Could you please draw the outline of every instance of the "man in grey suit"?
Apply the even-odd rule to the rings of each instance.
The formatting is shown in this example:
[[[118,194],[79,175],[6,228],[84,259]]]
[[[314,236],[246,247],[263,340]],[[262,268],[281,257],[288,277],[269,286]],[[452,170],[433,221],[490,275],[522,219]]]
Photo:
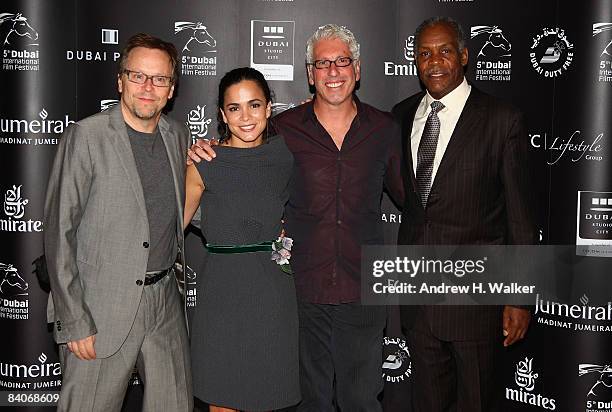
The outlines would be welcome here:
[[[161,114],[162,110],[173,94],[177,75],[177,51],[172,44],[145,34],[138,34],[129,39],[122,55],[118,77],[118,89],[121,94],[120,104],[106,111],[79,121],[65,132],[60,141],[48,184],[45,207],[45,249],[52,291],[48,311],[48,320],[53,323],[55,338],[60,347],[63,382],[58,411],[119,411],[135,364],[144,383],[144,410],[167,411],[189,411],[193,407],[186,326],[182,301],[173,268],[177,255],[182,257],[183,243],[182,221],[184,200],[185,158],[189,137],[186,127]]]

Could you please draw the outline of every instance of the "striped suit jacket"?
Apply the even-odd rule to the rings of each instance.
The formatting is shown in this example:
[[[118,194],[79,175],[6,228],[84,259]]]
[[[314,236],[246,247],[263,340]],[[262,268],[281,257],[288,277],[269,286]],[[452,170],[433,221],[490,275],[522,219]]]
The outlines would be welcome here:
[[[534,194],[529,185],[528,139],[521,113],[512,106],[473,87],[447,147],[432,185],[425,209],[419,201],[410,145],[410,138],[415,114],[424,92],[412,96],[397,104],[391,112],[402,128],[406,196],[397,243],[408,245],[456,245],[535,244],[537,237],[533,204]],[[501,336],[502,306],[405,306],[401,308],[403,329],[410,329],[416,316],[425,316],[433,334],[443,340],[462,340],[491,339]]]

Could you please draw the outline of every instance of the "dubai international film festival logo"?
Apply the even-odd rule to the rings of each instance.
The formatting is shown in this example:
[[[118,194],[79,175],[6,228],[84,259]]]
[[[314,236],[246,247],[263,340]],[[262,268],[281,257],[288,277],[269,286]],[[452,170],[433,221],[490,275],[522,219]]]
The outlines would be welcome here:
[[[384,72],[385,76],[417,76],[418,72],[416,64],[415,45],[415,36],[411,35],[406,38],[402,49],[402,54],[405,61],[399,64],[391,61],[384,61]]]
[[[8,71],[39,71],[39,55],[38,44],[39,34],[25,15],[21,13],[11,13],[5,12],[0,14],[0,40],[2,43],[2,69]]]
[[[568,41],[567,37],[564,30],[557,27],[553,29],[544,28],[537,36],[533,37],[533,43],[531,47],[530,57],[531,65],[538,74],[548,78],[552,78],[560,76],[563,72],[568,70],[573,60],[574,54],[574,45]]]
[[[591,256],[612,257],[612,192],[580,191],[578,193],[577,218],[577,231],[576,236],[577,254],[584,256]]]
[[[100,44],[103,45],[95,48],[71,49],[66,49],[66,60],[71,61],[94,62],[117,62],[121,56],[120,50],[116,47],[110,47],[118,45],[119,31],[115,29],[110,29],[102,28]]]
[[[411,357],[405,340],[398,337],[394,338],[388,337],[384,337],[383,348],[384,352],[389,354],[385,359],[382,365],[382,376],[385,382],[391,382],[395,383],[403,381],[410,378],[411,374]]]
[[[203,106],[198,105],[193,109],[188,112],[186,124],[188,127],[192,138],[192,142],[194,142],[198,139],[203,139],[207,136],[212,119],[206,116],[206,105],[201,105]]]
[[[24,221],[23,219],[25,212],[25,206],[29,203],[29,199],[23,197],[21,193],[22,185],[13,185],[12,188],[5,192],[3,209],[6,219],[0,219],[0,230],[6,232],[41,232],[43,224],[42,221],[29,219]]]
[[[295,21],[275,21],[251,20],[251,41],[250,66],[260,71],[267,80],[288,81],[292,81],[294,73],[294,45]]]
[[[477,26],[472,26],[470,31],[471,39],[476,39],[480,41],[478,45],[482,44],[476,57],[476,67],[475,76],[476,80],[487,81],[511,81],[511,44],[499,26],[479,25]]]
[[[177,43],[183,45],[181,51],[181,74],[189,76],[215,76],[217,68],[217,41],[210,32],[209,28],[201,21],[176,21],[174,24],[174,34],[179,36],[182,43]]]
[[[612,82],[612,23],[608,22],[602,22],[593,24],[593,37],[600,35],[607,40],[602,50],[600,55],[598,75],[598,82]]]
[[[506,399],[517,402],[540,407],[541,408],[549,410],[556,410],[556,400],[534,393],[536,378],[537,380],[540,374],[533,372],[533,358],[525,357],[525,359],[518,362],[516,368],[514,375],[514,379],[518,389],[505,387],[505,395]]]
[[[586,396],[586,409],[592,412],[604,412],[612,410],[612,365],[586,364],[580,364],[578,375],[580,377],[587,375],[595,379]]]
[[[29,315],[29,307],[28,294],[29,284],[20,274],[17,268],[12,264],[0,263],[0,319],[23,320],[28,319]]]

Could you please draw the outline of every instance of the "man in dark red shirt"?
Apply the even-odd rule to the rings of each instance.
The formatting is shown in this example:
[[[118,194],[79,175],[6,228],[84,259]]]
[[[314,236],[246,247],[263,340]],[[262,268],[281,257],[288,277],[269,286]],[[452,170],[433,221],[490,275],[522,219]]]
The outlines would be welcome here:
[[[386,319],[386,308],[381,306],[362,306],[360,300],[360,262],[362,245],[384,243],[380,203],[384,186],[399,205],[405,200],[401,175],[401,145],[399,129],[388,114],[359,101],[354,92],[356,84],[360,79],[359,45],[351,31],[333,24],[320,27],[307,42],[306,59],[309,83],[317,90],[312,101],[284,112],[272,119],[272,125],[284,138],[295,159],[293,188],[285,212],[286,234],[294,239],[291,261],[297,288],[300,323],[300,371],[302,399],[297,411],[334,411],[334,401],[342,411],[369,412],[383,411],[377,397],[383,388],[381,369],[383,331]],[[192,147],[202,158],[211,159],[197,147]]]

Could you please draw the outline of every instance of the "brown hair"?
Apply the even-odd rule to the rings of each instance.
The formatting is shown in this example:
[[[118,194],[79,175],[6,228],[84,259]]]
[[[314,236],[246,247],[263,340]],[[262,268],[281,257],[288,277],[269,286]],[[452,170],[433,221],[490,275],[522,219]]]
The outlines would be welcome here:
[[[172,43],[164,41],[158,38],[145,33],[138,33],[129,38],[124,48],[121,53],[121,58],[119,62],[119,74],[121,75],[126,68],[126,62],[129,54],[134,48],[141,47],[152,49],[157,49],[166,52],[170,59],[172,66],[172,82],[175,83],[178,77],[178,53],[176,48]]]

